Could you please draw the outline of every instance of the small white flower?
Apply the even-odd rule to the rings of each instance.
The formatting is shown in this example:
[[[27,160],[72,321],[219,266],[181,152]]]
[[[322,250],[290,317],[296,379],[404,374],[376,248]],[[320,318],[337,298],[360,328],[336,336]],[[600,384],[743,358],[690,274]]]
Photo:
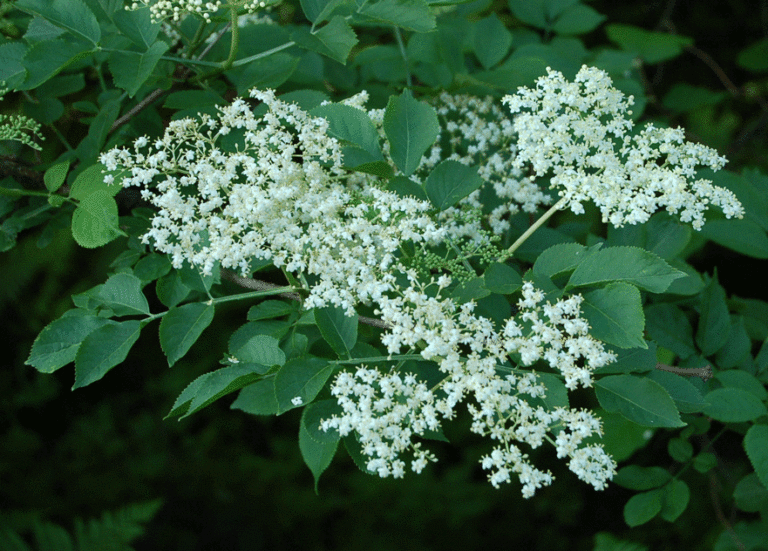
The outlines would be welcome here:
[[[291,399],[291,403],[295,406],[301,406],[303,403],[303,399],[301,396],[297,396]]]

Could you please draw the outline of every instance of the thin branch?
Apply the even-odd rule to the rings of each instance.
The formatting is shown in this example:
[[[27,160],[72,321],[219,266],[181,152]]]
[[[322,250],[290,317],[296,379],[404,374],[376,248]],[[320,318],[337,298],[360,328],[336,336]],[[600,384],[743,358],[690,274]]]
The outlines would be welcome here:
[[[160,88],[158,88],[146,96],[145,98],[132,108],[124,115],[116,120],[111,127],[109,132],[111,133],[126,123],[132,118],[144,109],[153,103],[163,95],[171,90],[167,90]]]
[[[682,376],[691,377],[699,377],[705,382],[713,377],[713,371],[710,365],[699,368],[684,368],[671,366],[661,363],[657,363],[655,368],[660,370],[665,371]]]
[[[246,278],[239,276],[230,270],[222,269],[221,274],[222,278],[246,289],[262,291],[276,289],[283,286],[267,282],[250,278]],[[364,316],[358,316],[358,321],[363,324],[384,329],[390,329],[391,325],[378,319]],[[292,300],[302,301],[302,297],[297,293],[280,293],[278,296]]]

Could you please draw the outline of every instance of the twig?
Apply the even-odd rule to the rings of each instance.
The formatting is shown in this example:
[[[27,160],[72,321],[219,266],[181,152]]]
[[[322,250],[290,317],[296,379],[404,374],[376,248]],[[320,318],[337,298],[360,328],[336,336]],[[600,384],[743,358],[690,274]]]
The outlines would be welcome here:
[[[282,287],[282,286],[267,282],[250,278],[246,278],[239,276],[230,270],[222,269],[221,274],[222,278],[244,288],[252,290],[270,290]],[[358,321],[363,324],[384,329],[390,329],[391,325],[381,320],[364,316],[358,316]],[[297,293],[288,292],[277,295],[287,299],[301,301],[302,297]]]
[[[713,377],[713,371],[710,365],[699,368],[684,368],[672,366],[661,363],[657,363],[655,368],[660,370],[665,371],[682,376],[691,377],[699,377],[705,382]]]
[[[137,114],[161,97],[165,93],[171,90],[159,88],[149,94],[142,100],[124,115],[116,120],[111,127],[109,133],[113,132],[121,126],[125,124]]]

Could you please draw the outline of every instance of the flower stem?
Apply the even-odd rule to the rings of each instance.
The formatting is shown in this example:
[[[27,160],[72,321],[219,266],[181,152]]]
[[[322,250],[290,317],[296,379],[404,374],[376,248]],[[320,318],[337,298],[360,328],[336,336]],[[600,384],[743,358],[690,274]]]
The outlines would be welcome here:
[[[505,251],[501,255],[496,261],[502,263],[511,257],[516,249],[517,249],[541,226],[558,210],[567,202],[567,198],[562,198],[557,202],[534,223]]]

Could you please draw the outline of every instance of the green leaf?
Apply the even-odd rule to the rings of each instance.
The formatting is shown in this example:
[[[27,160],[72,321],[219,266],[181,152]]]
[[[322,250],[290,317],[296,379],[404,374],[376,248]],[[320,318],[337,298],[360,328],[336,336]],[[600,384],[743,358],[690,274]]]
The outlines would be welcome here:
[[[96,191],[105,191],[111,196],[115,196],[122,188],[118,185],[104,183],[104,175],[105,169],[104,165],[98,163],[87,168],[78,174],[71,187],[69,194],[70,198],[81,201]]]
[[[363,150],[370,154],[371,158],[377,160],[383,159],[377,130],[366,112],[351,106],[339,104],[329,104],[314,108],[309,112],[312,116],[326,119],[329,125],[327,132],[329,136],[357,145]]]
[[[637,450],[646,446],[649,438],[648,429],[630,421],[620,414],[607,412],[602,409],[595,411],[601,419],[604,433],[602,437],[592,436],[592,443],[603,445],[606,452],[618,462],[624,461],[633,455]]]
[[[319,440],[313,437],[313,433],[316,433],[316,427],[309,427],[308,422],[316,418],[311,415],[310,407],[323,407],[318,404],[312,404],[304,409],[300,426],[299,435],[299,445],[302,456],[306,464],[314,476],[316,493],[319,478],[330,464],[337,450],[339,438],[336,432],[336,438]]]
[[[354,31],[343,16],[334,16],[328,24],[313,32],[305,27],[299,27],[291,36],[291,40],[300,46],[335,60],[345,65],[350,52],[358,41]]]
[[[611,412],[617,411],[630,420],[640,425],[650,427],[680,427],[685,426],[671,397],[663,387],[652,380],[631,375],[614,375],[599,379],[595,384],[597,398],[603,408]]]
[[[253,364],[239,364],[223,368],[200,376],[187,386],[177,399],[166,418],[180,416],[180,420],[206,407],[223,396],[241,389],[261,379],[263,375],[253,370]]]
[[[26,78],[26,70],[21,62],[27,53],[27,46],[20,42],[6,42],[0,45],[0,81],[5,83],[5,86],[14,89]]]
[[[746,48],[740,51],[737,57],[737,64],[743,68],[755,72],[763,72],[768,71],[768,38],[762,38],[752,44]]]
[[[67,30],[76,36],[90,42],[96,47],[101,37],[101,30],[95,15],[82,0],[26,0],[19,0],[13,5],[17,8],[27,12],[44,18],[54,24]]]
[[[190,288],[185,285],[178,270],[173,271],[160,278],[156,283],[156,293],[159,300],[166,306],[170,308],[176,306],[184,300],[190,294]]]
[[[144,51],[148,50],[154,44],[161,27],[160,23],[152,23],[148,9],[142,9],[130,11],[122,9],[116,11],[112,17],[113,21],[122,34],[131,40],[136,45]]]
[[[750,473],[742,478],[735,487],[733,494],[735,505],[741,510],[746,512],[755,513],[768,506],[768,491],[762,483],[756,473]],[[759,427],[765,425],[755,425]]]
[[[357,314],[350,316],[345,315],[344,309],[336,307],[327,307],[320,309],[315,309],[314,312],[315,321],[324,339],[339,356],[348,358],[351,357],[351,351],[357,341],[357,334],[358,318]]]
[[[511,267],[505,264],[497,263],[492,263],[486,270],[484,276],[485,284],[485,288],[494,293],[505,295],[513,293],[522,287],[523,282],[521,275]]]
[[[271,319],[288,315],[295,311],[295,307],[291,304],[287,302],[279,300],[267,300],[250,308],[247,315],[247,319],[250,321],[256,321],[264,319]]]
[[[274,378],[269,377],[258,381],[247,386],[240,391],[238,396],[231,406],[232,409],[239,409],[247,413],[255,415],[277,415],[278,411],[278,405],[275,393]]]
[[[339,435],[337,429],[322,430],[321,426],[321,422],[341,413],[341,408],[335,399],[325,399],[307,405],[303,414],[305,427],[309,436],[317,442],[331,442],[339,440]]]
[[[690,460],[693,456],[693,446],[688,440],[681,438],[673,438],[669,440],[667,447],[669,455],[674,460],[680,463],[684,463]]]
[[[49,192],[54,193],[61,187],[65,181],[69,168],[70,162],[68,159],[67,161],[55,164],[47,169],[44,175],[44,183]]]
[[[678,113],[693,111],[703,107],[716,105],[728,96],[727,92],[716,92],[704,87],[695,86],[685,83],[678,83],[673,85],[664,97],[662,103],[665,107]]]
[[[478,300],[488,296],[492,293],[484,286],[484,278],[480,277],[477,277],[470,280],[459,283],[452,291],[451,296],[455,301],[456,303],[461,304],[474,300]]]
[[[509,0],[508,3],[511,10],[516,18],[525,23],[542,29],[548,26],[548,15],[545,0]]]
[[[416,32],[427,32],[436,28],[436,18],[424,0],[380,0],[374,3],[365,3],[363,7],[358,9],[358,13],[375,22],[399,27]]]
[[[76,354],[82,342],[89,334],[108,323],[107,319],[98,317],[81,309],[71,309],[60,318],[52,322],[44,328],[34,341],[29,357],[25,363],[44,373],[52,373],[62,367],[75,360]]]
[[[660,487],[668,483],[671,479],[671,475],[666,469],[659,467],[643,467],[636,465],[629,465],[620,469],[614,477],[612,481],[621,487],[636,491],[645,491]]]
[[[118,228],[118,211],[116,201],[108,192],[101,190],[93,193],[82,200],[72,215],[72,233],[75,240],[80,246],[87,248],[95,248],[106,244],[121,235],[126,235]]]
[[[299,57],[280,52],[267,57],[251,61],[247,65],[225,72],[226,76],[235,84],[238,95],[247,97],[250,89],[255,88],[263,89],[268,88],[277,88],[292,76],[301,61]]]
[[[434,168],[426,179],[424,187],[430,201],[438,210],[442,211],[454,205],[480,187],[483,181],[477,173],[477,169],[453,160],[444,160]]]
[[[673,522],[686,510],[690,497],[690,491],[687,484],[683,481],[678,479],[672,479],[664,489],[664,493],[662,497],[662,508],[660,512],[661,518],[668,522]]]
[[[147,300],[142,291],[142,283],[140,279],[132,275],[124,273],[120,273],[110,277],[100,290],[99,297],[105,305],[109,307],[117,316],[145,314],[149,316],[149,306]]]
[[[562,243],[550,247],[542,252],[536,260],[533,267],[533,271],[544,275],[550,278],[553,278],[573,270],[585,259],[587,255],[595,252],[582,245],[577,243]]]
[[[671,260],[676,257],[685,249],[691,238],[692,230],[689,225],[684,225],[665,213],[658,213],[652,217],[645,225],[647,232],[647,236],[645,248],[654,254],[666,260]]]
[[[662,509],[662,502],[664,494],[664,490],[658,489],[634,495],[625,505],[624,510],[624,519],[628,526],[635,527],[643,524],[654,518]]]
[[[582,312],[591,327],[590,334],[597,339],[620,348],[643,348],[647,346],[643,336],[645,321],[640,293],[634,285],[619,282],[610,284],[603,288],[583,294],[584,300],[581,305]]]
[[[760,401],[765,401],[768,397],[768,391],[762,383],[753,375],[745,371],[739,370],[727,370],[718,372],[715,377],[718,381],[722,383],[724,387],[739,388],[751,393]]]
[[[713,390],[704,397],[710,404],[702,411],[707,415],[719,421],[726,423],[735,423],[752,421],[768,413],[765,404],[748,391],[738,388],[725,387]]]
[[[699,233],[703,237],[711,240],[723,246],[745,255],[760,259],[768,259],[768,238],[765,231],[756,222],[746,219],[732,219],[708,220]]]
[[[665,388],[672,398],[679,411],[683,413],[692,413],[701,412],[708,404],[698,389],[686,378],[669,372],[655,369],[646,376],[655,381]]]
[[[606,26],[606,34],[611,41],[619,45],[623,49],[635,53],[647,63],[652,64],[671,59],[679,55],[684,47],[693,43],[693,39],[675,34],[653,32],[629,25],[621,24],[611,24]]]
[[[111,369],[125,360],[131,348],[138,338],[141,330],[141,322],[136,320],[121,322],[112,322],[97,329],[89,334],[83,341],[76,355],[75,362],[75,382],[73,390],[90,384],[100,379]]]
[[[303,11],[308,20],[314,24],[324,21],[333,11],[337,7],[342,4],[344,0],[299,0]]]
[[[577,35],[589,33],[599,26],[606,18],[591,7],[583,4],[578,3],[565,10],[555,22],[553,26],[554,32],[561,35]]]
[[[150,282],[158,279],[171,272],[172,266],[168,256],[161,254],[151,253],[140,259],[134,267],[133,271],[134,275],[144,282]]]
[[[693,337],[693,329],[687,317],[678,307],[667,303],[650,305],[646,309],[646,328],[651,338],[661,346],[673,352],[682,359],[688,358],[696,353]]]
[[[257,334],[252,336],[240,345],[240,340],[231,340],[229,352],[241,362],[258,364],[265,367],[270,368],[275,365],[284,365],[286,361],[285,353],[279,348],[279,341],[275,337],[264,334]]]
[[[685,276],[685,274],[673,268],[662,259],[654,254],[637,247],[620,246],[604,248],[585,258],[578,266],[569,280],[567,288],[601,284],[613,281],[622,281],[633,284],[645,290],[655,293],[662,293],[667,289],[673,280]]]
[[[405,176],[410,176],[420,165],[423,154],[434,144],[439,132],[439,124],[434,108],[413,98],[410,90],[404,90],[400,97],[391,96],[388,102],[384,117],[383,127],[390,144],[390,154],[397,167],[402,171]]]
[[[78,157],[82,160],[84,164],[90,164],[95,163],[97,158],[105,143],[112,125],[119,114],[121,106],[121,102],[117,99],[104,101],[99,111],[90,124],[86,138],[81,141],[76,150]],[[115,195],[121,186],[113,186],[108,189],[113,190],[109,195]]]
[[[696,336],[696,342],[705,357],[714,354],[726,343],[730,330],[730,318],[724,290],[714,278],[701,294],[700,316]]]
[[[512,35],[495,13],[491,13],[489,16],[479,21],[475,24],[473,46],[474,52],[478,59],[485,68],[489,69],[497,64],[505,58],[512,44]]]
[[[185,355],[212,321],[214,316],[214,304],[198,303],[191,303],[178,307],[172,307],[161,320],[159,328],[159,336],[161,347],[167,358],[170,367]]]
[[[619,349],[614,351],[617,355],[616,361],[595,370],[595,374],[633,373],[631,372],[646,372],[654,370],[657,363],[657,347],[655,343],[651,341],[646,341],[647,348]]]
[[[708,472],[717,466],[717,457],[712,453],[706,452],[702,452],[695,456],[693,462],[693,466],[696,471],[703,474]]]
[[[211,275],[203,275],[201,266],[192,266],[185,259],[183,266],[179,271],[182,283],[193,290],[204,293],[208,293],[214,283],[219,280],[220,265],[216,262]]]
[[[333,371],[335,365],[323,359],[314,357],[300,357],[286,363],[276,374],[274,384],[278,407],[278,415],[291,409],[311,403],[323,387]],[[291,401],[297,398],[301,400],[297,405]]]
[[[27,73],[25,81],[15,88],[19,90],[32,90],[55,76],[71,64],[92,55],[93,50],[84,49],[82,44],[68,42],[60,39],[36,43],[30,47],[22,61]]]
[[[129,97],[133,97],[150,76],[161,58],[168,49],[168,45],[162,41],[157,41],[144,53],[126,51],[114,52],[109,59],[109,66],[115,85],[125,90]]]

